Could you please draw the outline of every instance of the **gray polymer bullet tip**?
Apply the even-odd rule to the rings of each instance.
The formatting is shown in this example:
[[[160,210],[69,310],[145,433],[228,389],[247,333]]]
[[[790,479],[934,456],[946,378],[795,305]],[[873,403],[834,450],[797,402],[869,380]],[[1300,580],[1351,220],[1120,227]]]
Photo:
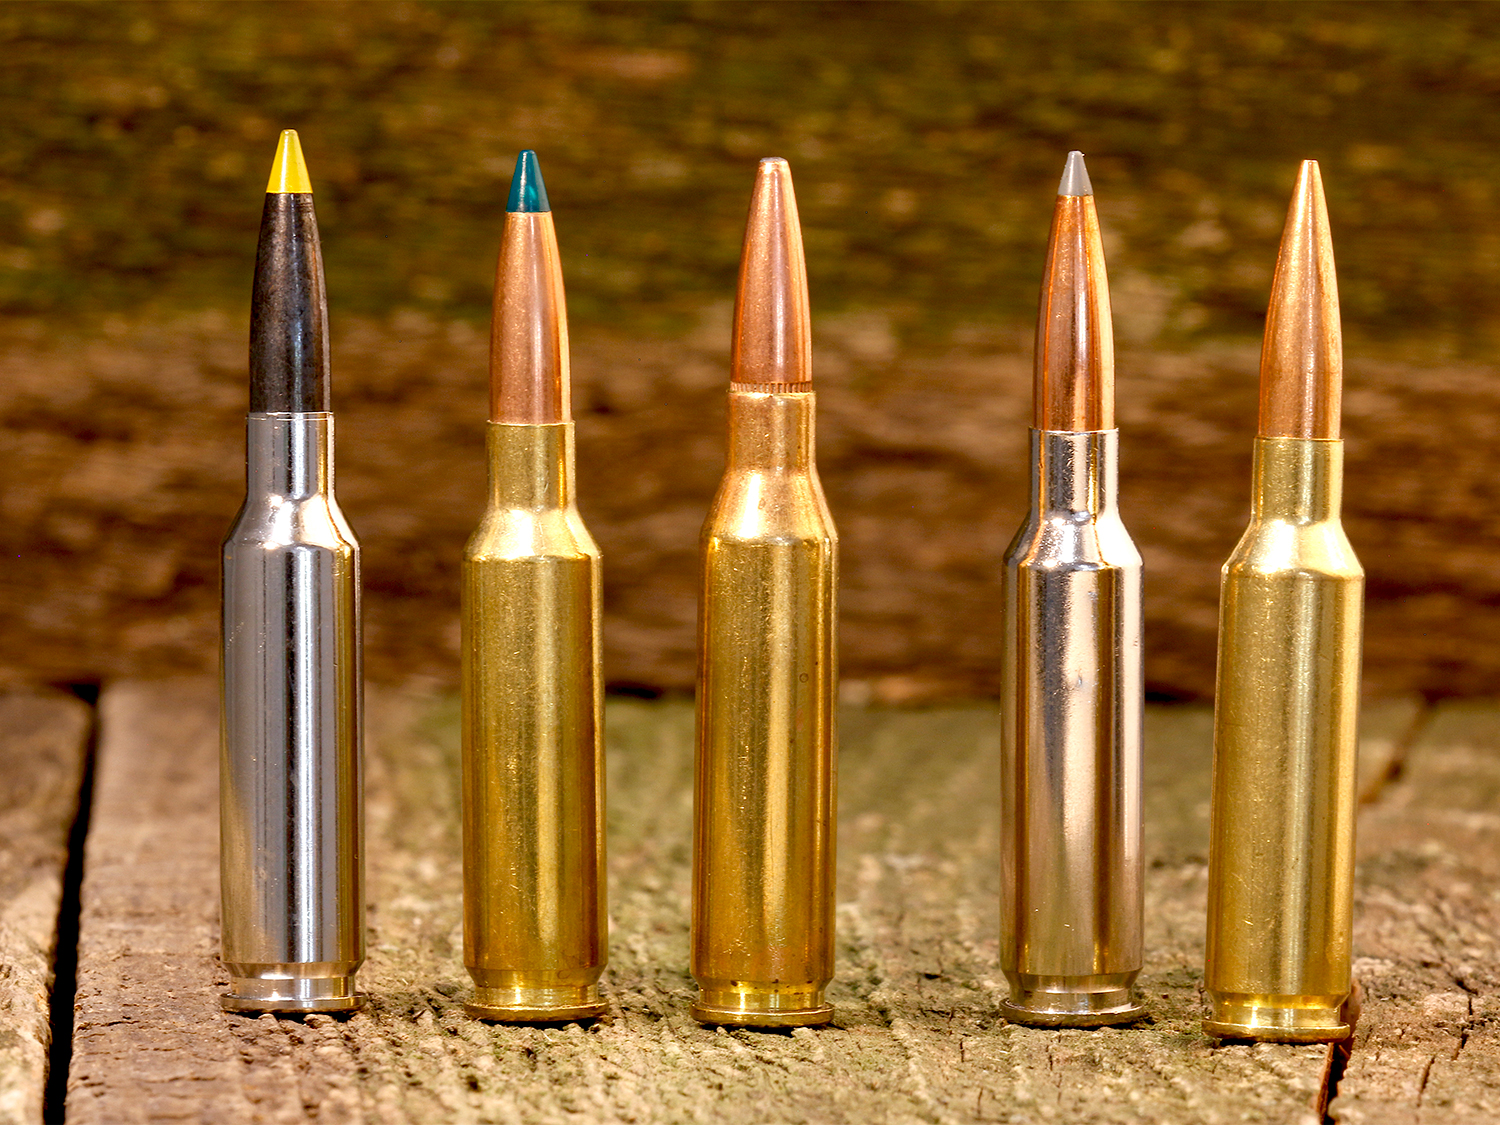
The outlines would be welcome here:
[[[1058,191],[1059,196],[1090,196],[1094,194],[1085,164],[1083,153],[1075,150],[1069,153]]]

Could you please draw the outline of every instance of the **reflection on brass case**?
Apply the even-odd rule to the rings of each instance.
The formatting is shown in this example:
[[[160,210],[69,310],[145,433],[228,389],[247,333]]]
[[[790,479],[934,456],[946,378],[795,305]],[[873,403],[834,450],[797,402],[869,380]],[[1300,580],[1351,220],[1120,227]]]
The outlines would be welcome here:
[[[1252,522],[1223,570],[1214,760],[1205,982],[1213,1009],[1204,1030],[1214,1036],[1293,1041],[1342,1039],[1351,1031],[1341,1011],[1350,991],[1356,735],[1364,574],[1340,524],[1342,442],[1337,439],[1260,438],[1256,439]]]
[[[247,421],[247,498],[223,547],[223,620],[221,812],[222,957],[232,981],[221,1002],[226,1010],[298,1012],[347,1010],[359,1006],[354,977],[364,958],[360,720],[361,708],[359,547],[334,498],[332,475],[333,416],[327,412],[255,413]]]
[[[1002,690],[1008,709],[1002,733],[1002,862],[1001,959],[1012,993],[1002,1007],[1008,1020],[1036,1025],[1086,1027],[1133,1021],[1146,1013],[1132,998],[1132,985],[1142,965],[1141,754],[1142,722],[1142,562],[1117,510],[1117,430],[1053,432],[1032,429],[1031,510],[1004,559]]]
[[[523,424],[489,423],[490,500],[482,521],[468,545],[463,565],[463,810],[465,962],[477,989],[467,1011],[481,1018],[510,1021],[559,1021],[598,1016],[605,1010],[597,989],[607,950],[605,895],[599,620],[601,557],[574,504],[573,423]]]
[[[822,1024],[832,1015],[822,993],[833,976],[837,538],[814,465],[814,393],[761,393],[731,389],[729,396],[729,463],[703,532],[700,620],[691,970],[701,991],[691,1013],[702,1022],[766,1027]]]

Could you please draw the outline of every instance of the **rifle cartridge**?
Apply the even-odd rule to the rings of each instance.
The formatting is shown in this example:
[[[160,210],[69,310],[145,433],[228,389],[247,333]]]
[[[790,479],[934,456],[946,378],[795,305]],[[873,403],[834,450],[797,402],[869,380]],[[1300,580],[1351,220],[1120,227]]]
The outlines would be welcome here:
[[[305,1012],[347,1010],[361,1005],[354,977],[365,956],[362,847],[361,732],[362,701],[359,546],[334,497],[326,306],[311,188],[296,133],[283,132],[265,204],[252,305],[250,412],[247,419],[247,497],[222,549],[221,923],[223,960],[232,980],[221,1006],[232,1011]]]
[[[769,1027],[820,1025],[832,1016],[823,992],[833,975],[837,537],[816,470],[805,271],[790,174],[784,160],[764,160],[758,175],[742,258],[728,418],[728,465],[703,531],[700,609],[691,970],[700,990],[691,1014],[706,1023]]]
[[[478,1018],[515,1022],[549,1022],[595,1017],[606,1011],[597,986],[607,958],[607,936],[600,654],[600,555],[575,506],[573,422],[569,418],[565,307],[553,223],[533,152],[519,157],[499,263],[492,340],[491,420],[487,430],[490,495],[481,523],[467,545],[462,570],[463,817],[465,964],[477,988],[465,1010]]]
[[[1114,427],[1112,337],[1103,255],[1091,188],[1081,153],[1071,153],[1058,191],[1037,333],[1035,415],[1031,438],[1031,502],[1026,519],[1007,552],[1003,571],[1001,959],[1011,991],[1001,1010],[1013,1022],[1042,1026],[1088,1027],[1136,1021],[1146,1013],[1131,991],[1142,962],[1141,754],[1143,711],[1141,558],[1117,511],[1118,431]]]
[[[1260,432],[1255,442],[1251,524],[1223,569],[1216,699],[1205,982],[1211,1008],[1204,1030],[1217,1037],[1288,1041],[1339,1040],[1351,1032],[1344,1010],[1352,988],[1351,963],[1356,742],[1364,574],[1340,524],[1343,448],[1338,436],[1341,360],[1336,281],[1325,203],[1316,162],[1303,165],[1278,257],[1262,358]]]

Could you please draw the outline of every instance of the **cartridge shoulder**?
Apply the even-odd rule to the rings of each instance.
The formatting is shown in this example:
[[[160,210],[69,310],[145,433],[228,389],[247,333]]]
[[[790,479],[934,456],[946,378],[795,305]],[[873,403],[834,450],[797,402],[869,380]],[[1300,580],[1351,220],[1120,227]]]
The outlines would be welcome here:
[[[703,530],[703,541],[740,542],[837,544],[837,533],[816,473],[757,473],[732,473],[726,476],[713,502]]]
[[[587,561],[600,559],[599,549],[575,508],[551,509],[534,509],[490,507],[469,540],[465,552],[465,562],[494,562],[545,559]]]
[[[1226,577],[1235,575],[1294,576],[1335,581],[1361,581],[1365,573],[1338,519],[1304,522],[1288,520],[1260,520],[1251,523],[1224,567]]]
[[[302,497],[258,497],[246,502],[238,515],[225,541],[225,551],[229,554],[236,546],[264,551],[280,548],[301,551],[324,551],[339,555],[350,555],[358,552],[358,543],[347,521],[331,495],[320,493]]]
[[[1016,534],[1004,556],[1006,568],[1041,571],[1139,571],[1143,565],[1140,553],[1120,519],[1112,514],[1092,517],[1075,513],[1045,513],[1032,515]]]

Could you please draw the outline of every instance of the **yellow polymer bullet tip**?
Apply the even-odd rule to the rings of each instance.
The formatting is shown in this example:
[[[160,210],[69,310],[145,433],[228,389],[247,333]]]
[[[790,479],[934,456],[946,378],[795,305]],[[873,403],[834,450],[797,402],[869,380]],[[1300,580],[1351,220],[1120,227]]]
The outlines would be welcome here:
[[[266,190],[268,194],[277,193],[312,193],[311,183],[297,132],[293,130],[285,130],[281,133],[277,151]]]

